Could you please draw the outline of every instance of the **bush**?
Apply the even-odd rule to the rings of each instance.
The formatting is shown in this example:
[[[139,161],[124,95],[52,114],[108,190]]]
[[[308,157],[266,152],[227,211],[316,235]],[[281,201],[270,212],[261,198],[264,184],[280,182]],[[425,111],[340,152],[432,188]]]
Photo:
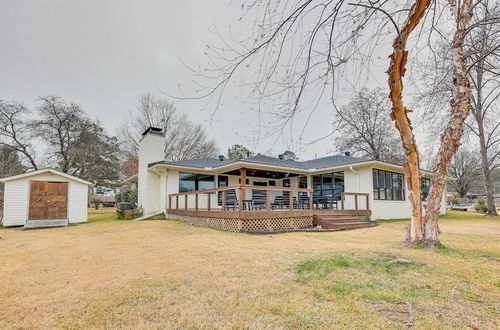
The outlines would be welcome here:
[[[118,219],[123,220],[131,220],[139,217],[142,216],[143,212],[142,208],[135,209],[122,211],[119,211],[117,210]]]
[[[451,204],[454,205],[459,205],[460,203],[461,202],[457,199],[453,199],[452,201],[451,199]]]
[[[122,202],[126,202],[131,203],[134,209],[137,207],[138,195],[138,193],[136,189],[132,190],[123,190],[120,192],[116,194],[115,199],[117,203]]]
[[[479,200],[475,206],[475,211],[479,213],[486,213],[488,210],[488,208],[484,200]]]

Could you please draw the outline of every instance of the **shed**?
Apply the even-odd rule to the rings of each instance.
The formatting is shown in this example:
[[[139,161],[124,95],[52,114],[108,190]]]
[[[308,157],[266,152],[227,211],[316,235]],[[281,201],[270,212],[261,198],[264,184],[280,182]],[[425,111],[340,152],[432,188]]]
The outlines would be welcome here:
[[[82,179],[51,169],[42,169],[14,176],[1,178],[0,182],[4,184],[4,208],[2,222],[2,226],[22,226],[29,228],[64,226],[70,224],[87,222],[88,189],[91,183]]]

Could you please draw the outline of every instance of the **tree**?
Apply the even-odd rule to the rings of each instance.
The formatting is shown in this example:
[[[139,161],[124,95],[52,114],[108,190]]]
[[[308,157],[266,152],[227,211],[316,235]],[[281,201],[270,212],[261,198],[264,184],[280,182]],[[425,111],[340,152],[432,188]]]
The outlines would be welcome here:
[[[287,150],[283,152],[283,155],[284,159],[288,160],[297,161],[298,159],[298,158],[295,153],[289,150]]]
[[[0,100],[0,146],[16,151],[26,159],[31,169],[36,170],[38,169],[35,159],[35,154],[34,149],[31,143],[31,139],[28,116],[30,111],[23,105],[17,102],[9,102]]]
[[[15,175],[20,174],[26,172],[27,168],[22,163],[18,155],[18,151],[7,146],[0,145],[0,177],[6,177]]]
[[[493,198],[494,190],[491,174],[493,170],[500,167],[500,78],[500,74],[497,70],[500,66],[500,45],[498,41],[500,37],[500,30],[496,24],[483,24],[489,21],[500,22],[500,3],[487,1],[479,3],[476,10],[478,14],[473,24],[477,26],[468,36],[466,46],[473,65],[468,71],[468,76],[472,84],[473,91],[471,100],[472,104],[471,110],[474,121],[467,126],[478,139],[483,180],[486,194],[487,216],[498,216]]]
[[[254,62],[259,71],[250,96],[257,97],[260,107],[263,98],[283,94],[286,101],[279,100],[278,115],[287,123],[292,122],[304,103],[312,104],[312,111],[319,105],[325,90],[332,90],[331,101],[335,108],[335,83],[339,76],[348,75],[341,68],[357,69],[371,63],[377,45],[382,43],[384,37],[396,35],[393,39],[388,76],[392,109],[391,116],[399,133],[405,156],[403,167],[405,171],[411,208],[411,219],[407,241],[412,244],[424,244],[431,247],[440,245],[439,238],[438,214],[448,167],[460,144],[465,119],[470,111],[470,88],[467,77],[467,55],[464,51],[464,39],[468,32],[473,9],[471,0],[466,0],[458,4],[453,0],[447,2],[452,15],[455,29],[450,43],[453,61],[452,92],[449,120],[445,126],[434,172],[425,218],[422,211],[420,176],[420,158],[408,109],[403,102],[403,81],[409,56],[408,40],[428,11],[431,0],[417,0],[413,2],[387,1],[316,1],[284,2],[277,0],[244,1],[243,7],[257,10],[257,21],[256,28],[248,39],[239,44],[225,42],[227,49],[213,48],[212,65],[218,59],[226,64],[201,69],[200,75],[209,79],[215,77],[217,83],[199,96],[219,100],[229,81],[239,69],[245,68],[247,72]],[[427,41],[436,30],[436,21],[443,17],[441,7],[434,6],[420,33],[427,33],[428,38],[421,38]],[[387,34],[387,26],[394,28]],[[306,93],[312,96],[304,100]]]
[[[77,154],[70,149],[76,144],[82,128],[84,128],[84,114],[79,105],[73,103],[67,104],[63,99],[56,95],[38,97],[39,104],[38,109],[38,118],[32,122],[31,128],[49,147],[51,154],[50,158],[56,162],[58,169],[65,173],[69,173],[73,166]]]
[[[228,160],[234,160],[234,161],[243,159],[247,157],[252,156],[255,154],[247,148],[241,145],[237,144],[236,144],[228,148],[228,149],[226,157]]]
[[[144,131],[149,127],[155,127],[163,129],[166,137],[164,156],[165,160],[179,160],[195,158],[215,157],[218,153],[218,149],[214,140],[209,139],[208,135],[205,129],[200,125],[192,123],[185,115],[178,113],[174,105],[165,99],[158,98],[151,94],[144,94],[139,97],[138,104],[135,111],[129,114],[124,123],[122,123],[119,134],[120,140],[128,154],[128,157],[137,156],[138,150],[138,143]]]
[[[363,89],[356,93],[347,105],[341,107],[337,112],[338,118],[335,137],[335,141],[338,149],[345,151],[350,151],[354,154],[359,156],[388,162],[398,164],[403,162],[403,157],[398,135],[394,129],[391,121],[388,115],[391,105],[385,93],[379,88],[371,91]]]
[[[121,174],[119,155],[120,157],[120,148],[117,138],[106,133],[101,123],[84,117],[81,124],[78,128],[76,139],[70,146],[68,151],[69,157],[72,161],[70,168],[68,170],[71,174],[92,182],[98,190],[113,190],[120,185]]]
[[[480,178],[480,169],[478,165],[479,162],[477,156],[473,153],[465,150],[461,150],[455,154],[453,161],[449,169],[449,174],[454,180],[450,182],[450,186],[458,193],[459,197],[465,198],[471,189],[476,186],[477,183]]]

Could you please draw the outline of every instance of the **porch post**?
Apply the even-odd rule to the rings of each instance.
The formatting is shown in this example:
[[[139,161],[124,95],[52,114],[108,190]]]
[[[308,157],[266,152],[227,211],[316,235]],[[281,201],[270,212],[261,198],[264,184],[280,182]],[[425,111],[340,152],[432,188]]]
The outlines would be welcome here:
[[[243,201],[245,198],[244,194],[246,194],[246,190],[243,188],[242,188],[245,184],[246,186],[246,173],[247,169],[246,168],[242,168],[240,171],[240,185],[239,204],[239,210],[242,211],[243,209]]]

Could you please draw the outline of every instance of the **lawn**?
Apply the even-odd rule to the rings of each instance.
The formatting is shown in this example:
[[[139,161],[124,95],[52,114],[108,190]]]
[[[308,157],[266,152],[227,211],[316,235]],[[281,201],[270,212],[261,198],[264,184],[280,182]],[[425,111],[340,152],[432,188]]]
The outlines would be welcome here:
[[[443,249],[436,251],[409,247],[403,244],[405,221],[384,222],[377,227],[327,233],[297,233],[256,236],[193,227],[178,221],[151,221],[135,222],[114,220],[114,214],[104,211],[92,214],[90,223],[65,228],[25,231],[18,229],[0,229],[0,302],[0,328],[40,327],[85,328],[119,327],[128,328],[316,328],[324,327],[365,328],[480,328],[500,328],[500,221],[456,212],[448,214],[441,221]]]

